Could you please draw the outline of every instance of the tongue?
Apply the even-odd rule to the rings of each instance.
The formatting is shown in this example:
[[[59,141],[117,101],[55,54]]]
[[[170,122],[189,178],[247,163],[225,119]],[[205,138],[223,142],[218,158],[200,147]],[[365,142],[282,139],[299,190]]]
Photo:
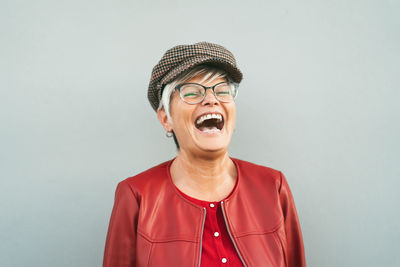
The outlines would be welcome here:
[[[220,131],[217,127],[213,126],[214,127],[202,127],[199,129],[203,132],[215,132]]]

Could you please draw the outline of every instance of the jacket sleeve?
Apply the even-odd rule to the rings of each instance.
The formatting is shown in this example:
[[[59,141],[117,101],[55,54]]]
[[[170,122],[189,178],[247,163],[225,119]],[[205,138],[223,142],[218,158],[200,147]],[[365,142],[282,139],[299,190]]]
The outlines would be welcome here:
[[[115,194],[115,199],[107,234],[103,262],[103,267],[131,267],[135,266],[136,254],[136,228],[138,213],[138,203],[130,186],[125,181],[121,181],[117,186]]]
[[[301,267],[306,266],[304,249],[301,230],[296,209],[292,194],[289,187],[284,175],[280,172],[281,178],[281,184],[279,192],[280,199],[282,210],[284,217],[284,223],[286,238],[286,260],[287,266],[292,267]]]

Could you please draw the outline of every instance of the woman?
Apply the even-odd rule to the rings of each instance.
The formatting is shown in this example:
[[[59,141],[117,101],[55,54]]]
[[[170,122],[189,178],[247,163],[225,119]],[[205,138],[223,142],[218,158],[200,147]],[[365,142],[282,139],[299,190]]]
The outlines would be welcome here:
[[[107,236],[103,267],[138,266],[306,266],[301,232],[294,203],[290,190],[283,174],[276,170],[229,157],[228,148],[235,127],[236,113],[235,98],[242,75],[237,66],[233,55],[223,47],[215,44],[203,42],[192,45],[181,45],[168,50],[153,70],[148,92],[148,98],[168,136],[173,137],[178,149],[177,157],[123,181],[118,184]]]

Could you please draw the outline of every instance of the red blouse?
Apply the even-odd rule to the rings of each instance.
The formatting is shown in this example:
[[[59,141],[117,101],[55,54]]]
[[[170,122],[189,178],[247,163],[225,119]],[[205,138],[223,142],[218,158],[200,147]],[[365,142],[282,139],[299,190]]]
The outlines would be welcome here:
[[[222,211],[221,204],[220,202],[211,202],[199,200],[191,197],[185,194],[177,188],[178,191],[187,199],[195,204],[206,208],[206,217],[204,227],[202,244],[201,267],[225,267],[229,266],[236,267],[242,267],[243,265],[237,253],[227,230]]]

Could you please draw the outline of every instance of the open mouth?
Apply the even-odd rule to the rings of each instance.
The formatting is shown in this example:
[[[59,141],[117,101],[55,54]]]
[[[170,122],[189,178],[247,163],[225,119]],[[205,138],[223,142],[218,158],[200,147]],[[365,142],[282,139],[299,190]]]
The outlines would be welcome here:
[[[211,113],[207,114],[204,114],[197,118],[195,124],[196,128],[203,132],[217,132],[221,131],[224,125],[224,121],[222,115],[218,113]]]

